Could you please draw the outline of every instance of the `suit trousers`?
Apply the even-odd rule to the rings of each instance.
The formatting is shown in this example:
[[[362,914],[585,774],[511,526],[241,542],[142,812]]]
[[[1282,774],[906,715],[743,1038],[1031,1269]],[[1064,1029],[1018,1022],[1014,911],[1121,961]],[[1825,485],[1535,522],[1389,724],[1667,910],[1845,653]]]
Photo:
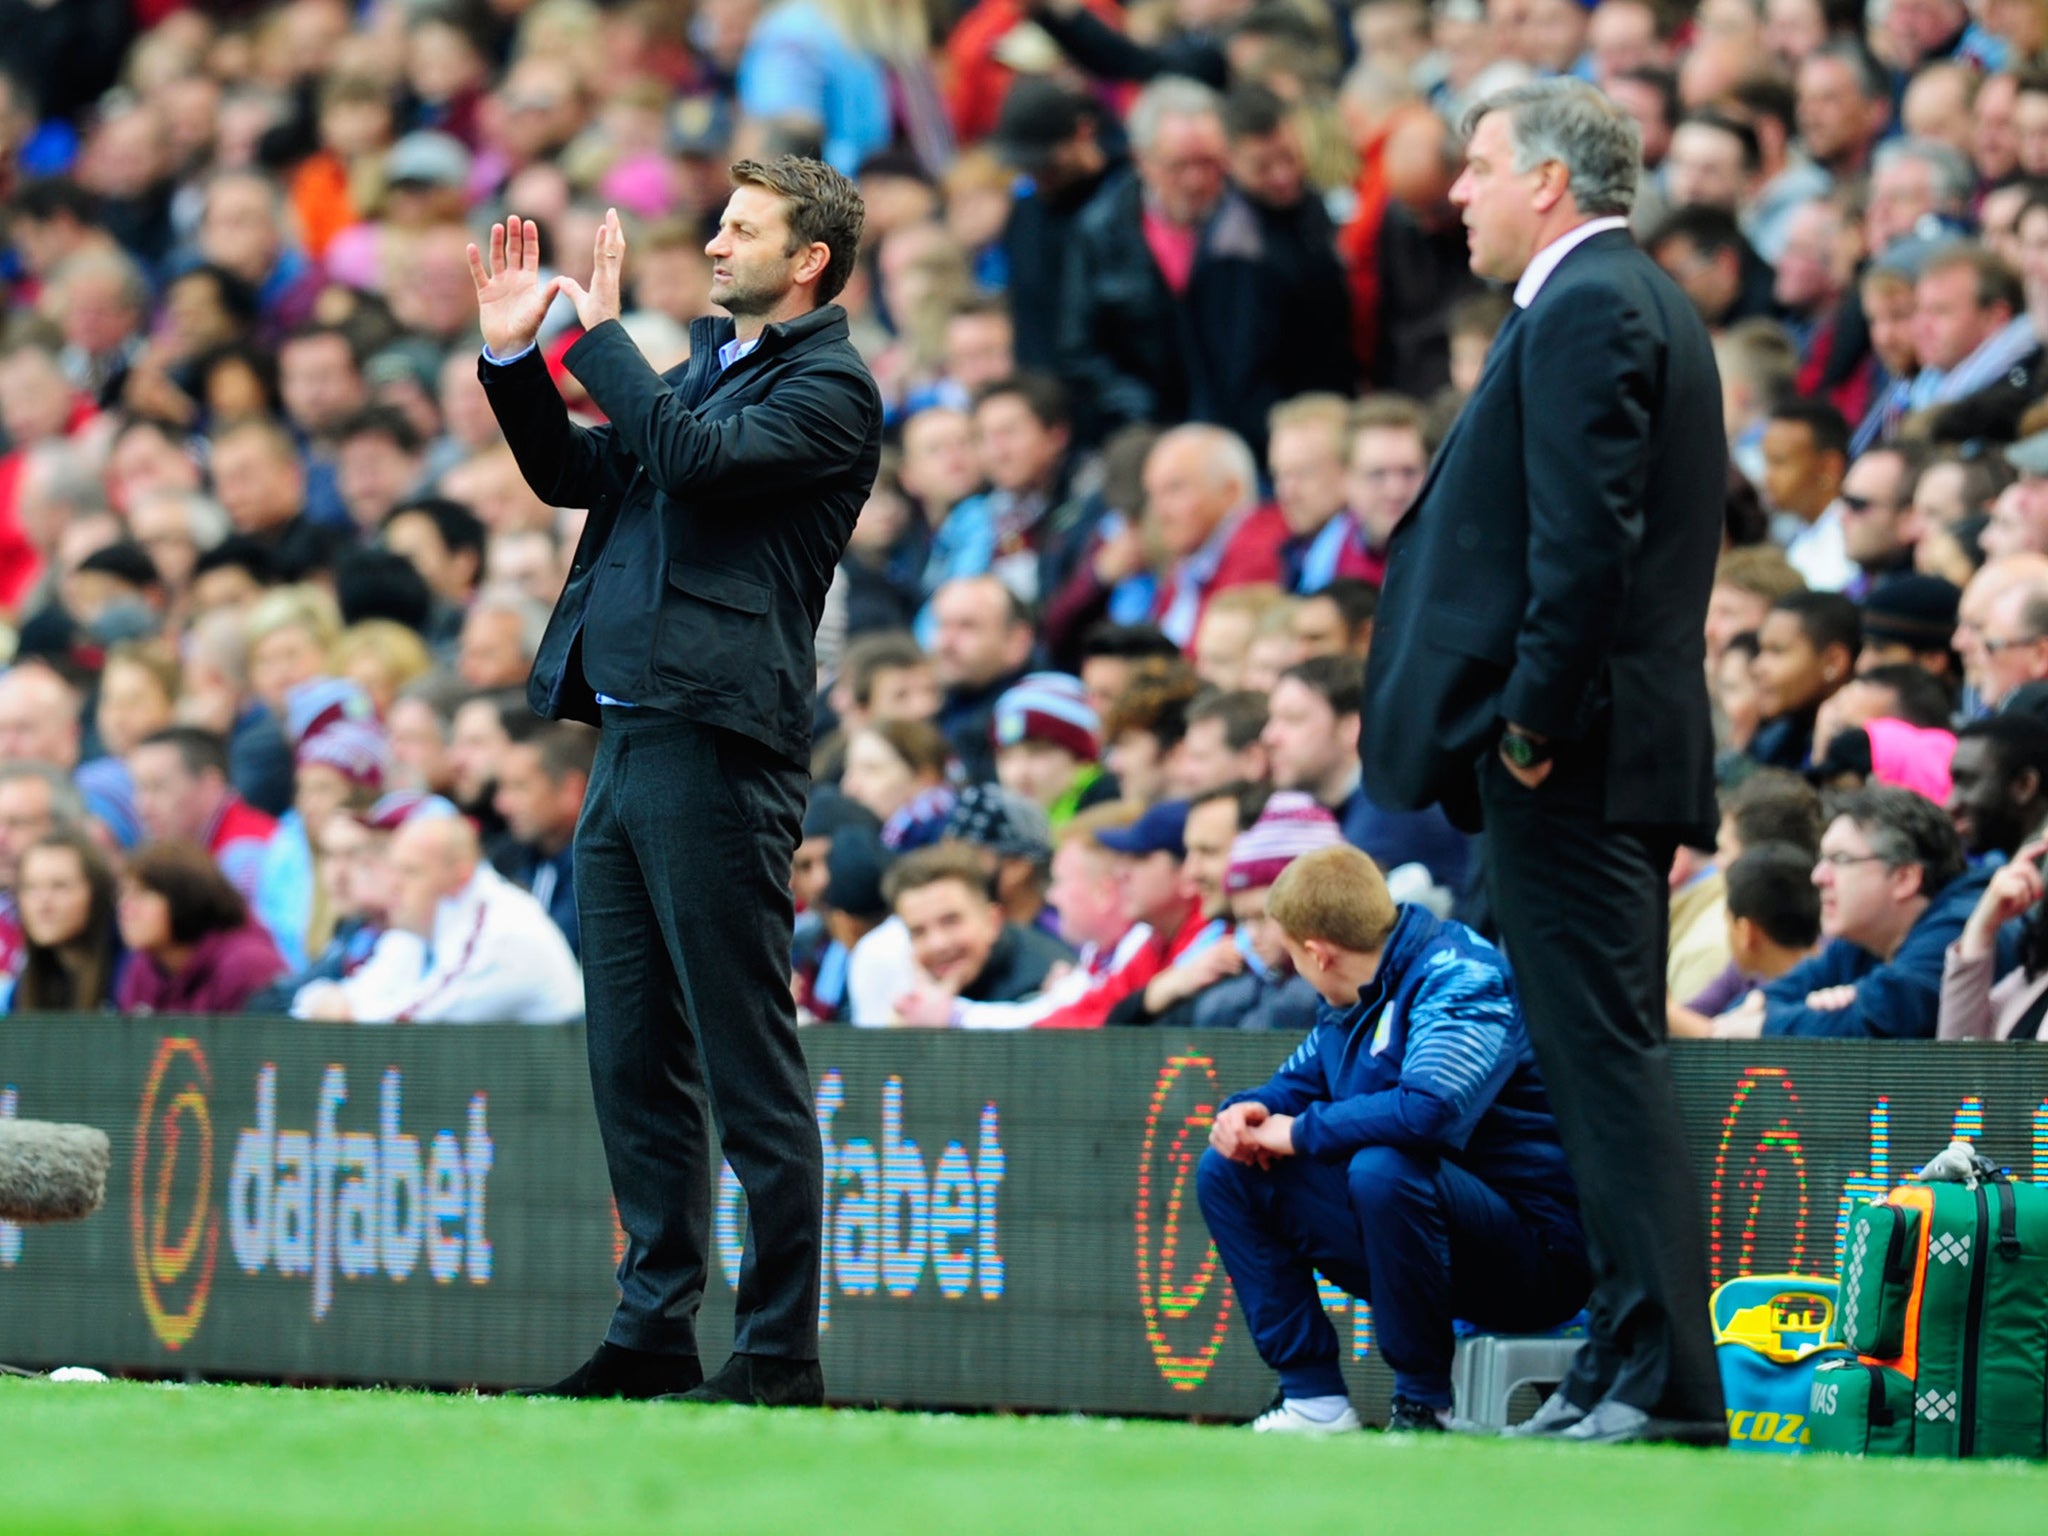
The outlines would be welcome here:
[[[800,1048],[788,970],[794,906],[787,883],[806,801],[805,771],[738,733],[656,711],[607,707],[573,854],[586,986],[589,1061],[599,1124],[626,1249],[617,1273],[621,1297],[606,1338],[614,1344],[655,1353],[693,1354],[711,1241],[711,1124],[747,1198],[748,1232],[737,1289],[735,1351],[801,1360],[817,1358],[822,1208],[822,1156],[807,1072]]]
[[[1562,1389],[1581,1408],[1608,1396],[1660,1419],[1718,1427],[1725,1419],[1710,1326],[1707,1258],[1699,1193],[1689,1159],[1666,1037],[1664,974],[1669,870],[1677,832],[1618,827],[1605,820],[1605,741],[1561,744],[1551,775],[1534,791],[1518,783],[1491,751],[1479,767],[1492,911],[1515,974],[1531,1039],[1577,1185],[1594,1267],[1590,1338]]]
[[[1588,1259],[1575,1234],[1540,1229],[1524,1219],[1504,1197],[1471,1173],[1429,1152],[1375,1145],[1335,1163],[1293,1155],[1266,1171],[1205,1151],[1196,1175],[1199,1202],[1262,1359],[1278,1372],[1287,1398],[1345,1394],[1337,1336],[1323,1308],[1314,1273],[1371,1304],[1375,1339],[1393,1371],[1398,1395],[1434,1407],[1451,1407],[1455,1317],[1491,1331],[1528,1333],[1550,1329],[1573,1317],[1584,1301],[1589,1281]]]

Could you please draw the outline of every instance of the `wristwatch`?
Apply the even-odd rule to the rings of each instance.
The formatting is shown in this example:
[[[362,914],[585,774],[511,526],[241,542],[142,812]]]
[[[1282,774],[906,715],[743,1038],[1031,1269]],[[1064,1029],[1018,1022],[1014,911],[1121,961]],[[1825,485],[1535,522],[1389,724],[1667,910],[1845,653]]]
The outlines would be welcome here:
[[[1525,771],[1535,768],[1551,760],[1552,752],[1550,744],[1510,727],[1502,733],[1500,749],[1505,760],[1513,767]]]

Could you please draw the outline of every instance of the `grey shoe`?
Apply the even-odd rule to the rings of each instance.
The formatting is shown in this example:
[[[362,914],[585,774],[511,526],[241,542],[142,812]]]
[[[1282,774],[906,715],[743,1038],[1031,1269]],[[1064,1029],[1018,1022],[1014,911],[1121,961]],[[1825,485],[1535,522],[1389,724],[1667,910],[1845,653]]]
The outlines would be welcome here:
[[[1588,1444],[1667,1443],[1716,1448],[1727,1444],[1727,1429],[1724,1421],[1696,1422],[1658,1418],[1632,1406],[1608,1398],[1596,1406],[1580,1422],[1558,1436],[1562,1442]]]
[[[1530,1418],[1518,1424],[1507,1427],[1502,1433],[1505,1437],[1520,1438],[1554,1437],[1562,1434],[1587,1418],[1587,1411],[1570,1402],[1560,1390],[1550,1395]]]

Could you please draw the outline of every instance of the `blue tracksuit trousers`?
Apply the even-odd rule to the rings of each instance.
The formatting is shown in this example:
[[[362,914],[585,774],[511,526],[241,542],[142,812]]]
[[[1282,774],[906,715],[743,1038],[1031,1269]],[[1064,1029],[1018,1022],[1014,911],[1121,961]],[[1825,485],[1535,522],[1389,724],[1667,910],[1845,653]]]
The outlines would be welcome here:
[[[1434,1154],[1374,1146],[1340,1163],[1293,1155],[1266,1172],[1206,1151],[1197,1171],[1200,1204],[1262,1359],[1279,1372],[1283,1391],[1292,1399],[1345,1393],[1338,1338],[1318,1299],[1314,1271],[1372,1305],[1375,1335],[1395,1377],[1397,1395],[1435,1407],[1450,1407],[1454,1316],[1487,1331],[1535,1333],[1560,1325],[1579,1310],[1590,1287],[1590,1267],[1579,1235],[1533,1226],[1479,1178]]]

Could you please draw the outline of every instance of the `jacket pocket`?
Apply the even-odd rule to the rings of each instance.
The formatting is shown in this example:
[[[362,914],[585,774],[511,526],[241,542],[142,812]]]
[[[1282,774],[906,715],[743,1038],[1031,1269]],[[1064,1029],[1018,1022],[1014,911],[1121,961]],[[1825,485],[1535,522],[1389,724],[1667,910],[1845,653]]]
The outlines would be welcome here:
[[[664,603],[654,659],[657,672],[699,689],[732,695],[746,693],[749,678],[759,672],[766,658],[768,616],[771,594],[768,584],[737,572],[672,559],[666,572],[670,594]]]

